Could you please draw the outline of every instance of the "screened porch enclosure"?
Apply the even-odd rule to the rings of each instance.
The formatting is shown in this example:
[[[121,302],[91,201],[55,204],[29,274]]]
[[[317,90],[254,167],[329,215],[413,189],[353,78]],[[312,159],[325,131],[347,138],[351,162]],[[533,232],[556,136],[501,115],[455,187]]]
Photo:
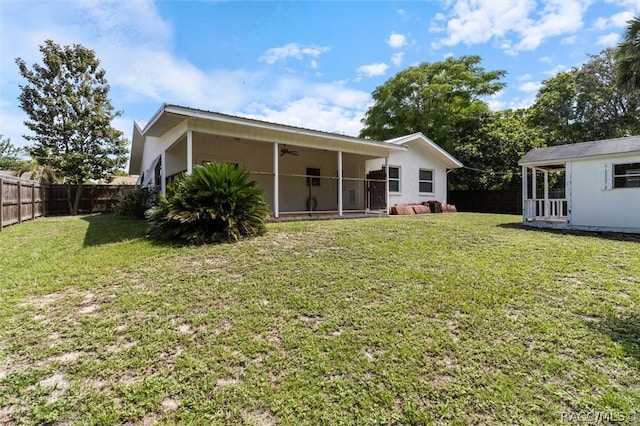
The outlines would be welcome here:
[[[330,214],[340,216],[346,213],[379,214],[388,212],[386,198],[379,193],[382,188],[386,195],[386,174],[367,175],[367,161],[381,156],[331,150],[223,136],[193,131],[178,139],[163,155],[162,166],[164,179],[163,188],[180,174],[190,172],[193,166],[210,162],[230,163],[240,165],[249,171],[252,178],[264,192],[265,197],[274,217],[316,214]]]
[[[533,222],[537,221],[554,222],[561,224],[566,223],[569,216],[570,208],[567,197],[568,190],[570,190],[570,183],[567,178],[567,164],[558,164],[556,165],[534,167],[522,166],[523,215],[524,222]]]

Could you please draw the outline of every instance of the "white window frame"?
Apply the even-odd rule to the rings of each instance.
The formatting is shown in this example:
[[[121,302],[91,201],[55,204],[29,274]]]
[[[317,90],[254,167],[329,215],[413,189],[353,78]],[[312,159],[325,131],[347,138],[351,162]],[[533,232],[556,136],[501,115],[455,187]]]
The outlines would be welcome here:
[[[388,176],[389,186],[389,193],[397,194],[401,193],[402,188],[401,183],[401,166],[391,165],[389,165],[388,168],[389,178]],[[398,173],[398,177],[396,178],[392,178],[391,175],[391,169],[397,169]],[[391,182],[397,182],[398,188],[398,190],[396,191],[391,190]]]
[[[628,179],[630,178],[634,180],[640,180],[640,162],[635,162],[631,163],[622,163],[614,164],[612,168],[613,179],[612,180],[612,189],[633,188],[640,188],[637,186],[616,186],[616,178],[623,178]],[[638,169],[627,170],[627,172],[623,174],[616,174],[616,168],[619,166],[630,166],[632,165],[638,165]]]
[[[434,194],[435,192],[435,170],[431,169],[426,169],[420,168],[419,171],[418,181],[418,185],[419,193],[422,194]],[[431,185],[431,191],[421,191],[420,188],[420,184],[423,183],[430,183]],[[421,172],[431,172],[431,180],[421,179]]]

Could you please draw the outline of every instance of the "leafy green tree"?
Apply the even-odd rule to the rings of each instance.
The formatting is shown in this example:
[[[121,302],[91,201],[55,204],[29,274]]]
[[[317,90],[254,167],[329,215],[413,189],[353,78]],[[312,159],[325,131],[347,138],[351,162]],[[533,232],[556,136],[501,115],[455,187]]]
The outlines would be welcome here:
[[[576,115],[577,84],[574,71],[560,72],[544,82],[537,95],[536,100],[530,111],[529,125],[538,128],[547,135],[548,145],[559,145],[578,142],[580,138],[575,127]]]
[[[20,105],[29,118],[24,123],[35,134],[23,136],[34,144],[28,147],[29,154],[40,164],[48,166],[67,185],[69,210],[71,214],[77,214],[83,185],[86,180],[108,178],[116,169],[125,165],[127,157],[127,141],[120,131],[111,126],[112,120],[121,115],[121,111],[115,111],[108,96],[109,89],[104,69],[99,68],[100,62],[93,51],[77,44],[63,47],[49,40],[39,47],[43,57],[43,64],[34,64],[31,70],[21,58],[15,59],[21,74],[27,81],[27,85],[21,86]]]
[[[151,210],[149,220],[151,225],[149,235],[155,239],[194,244],[237,241],[242,238],[260,235],[266,231],[265,220],[270,211],[265,201],[263,192],[254,181],[249,180],[249,172],[244,168],[231,164],[210,163],[195,166],[191,175],[183,175],[167,186],[166,196],[160,196],[158,206]]]
[[[449,176],[450,185],[455,189],[471,190],[480,189],[518,189],[521,183],[520,168],[517,163],[523,155],[531,149],[545,146],[545,137],[539,130],[526,125],[528,111],[523,109],[492,112],[486,112],[475,118],[479,123],[474,124],[475,130],[467,135],[464,141],[455,148],[455,156],[464,164],[466,168],[454,170]]]
[[[640,132],[640,94],[621,90],[617,84],[615,74],[616,62],[613,49],[605,49],[598,54],[589,56],[589,60],[580,67],[559,74],[545,81],[537,95],[535,103],[531,108],[529,124],[536,127],[546,135],[548,145],[557,145],[618,137]]]
[[[364,126],[360,133],[361,137],[384,140],[416,132],[422,132],[446,150],[452,152],[457,142],[456,128],[469,117],[488,110],[488,106],[482,98],[496,93],[506,85],[499,80],[507,73],[503,70],[487,71],[479,65],[481,61],[480,56],[463,56],[457,59],[448,57],[445,61],[432,63],[425,62],[402,71],[375,89],[372,95],[375,102],[366,113],[362,121]]]
[[[624,40],[618,46],[615,52],[616,60],[616,81],[619,88],[626,91],[636,91],[640,90],[640,17],[634,17],[628,24]]]
[[[0,170],[12,170],[16,171],[26,162],[20,159],[20,149],[12,144],[10,138],[6,138],[2,135],[0,135]]]

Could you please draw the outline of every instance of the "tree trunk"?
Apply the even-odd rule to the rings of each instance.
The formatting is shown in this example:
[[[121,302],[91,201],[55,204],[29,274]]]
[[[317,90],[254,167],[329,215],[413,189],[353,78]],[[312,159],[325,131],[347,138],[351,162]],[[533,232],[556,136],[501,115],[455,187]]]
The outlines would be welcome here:
[[[75,196],[72,196],[72,189],[73,185],[68,183],[67,188],[68,196],[67,198],[70,215],[77,215],[81,198],[81,194],[83,185],[79,183],[76,187]]]
[[[74,203],[72,215],[77,215],[81,198],[81,195],[83,186],[80,182],[77,186]]]

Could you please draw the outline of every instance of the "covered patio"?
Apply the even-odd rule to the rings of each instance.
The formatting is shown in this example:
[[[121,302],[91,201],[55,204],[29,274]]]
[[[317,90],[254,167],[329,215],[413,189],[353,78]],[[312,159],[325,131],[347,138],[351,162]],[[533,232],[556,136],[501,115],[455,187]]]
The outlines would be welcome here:
[[[153,151],[154,159],[145,163],[153,165],[147,170],[140,170],[140,185],[158,185],[164,194],[167,185],[181,173],[191,173],[195,165],[211,162],[231,163],[243,166],[263,190],[274,219],[313,215],[318,217],[354,215],[388,214],[387,161],[390,151],[405,151],[406,147],[365,140],[348,136],[303,129],[185,108],[167,105],[147,123],[136,122],[134,129],[134,147],[152,143],[154,148],[143,151],[147,154]],[[379,165],[381,159],[385,160],[383,170],[370,170],[372,164]],[[136,137],[141,139],[136,146]]]

